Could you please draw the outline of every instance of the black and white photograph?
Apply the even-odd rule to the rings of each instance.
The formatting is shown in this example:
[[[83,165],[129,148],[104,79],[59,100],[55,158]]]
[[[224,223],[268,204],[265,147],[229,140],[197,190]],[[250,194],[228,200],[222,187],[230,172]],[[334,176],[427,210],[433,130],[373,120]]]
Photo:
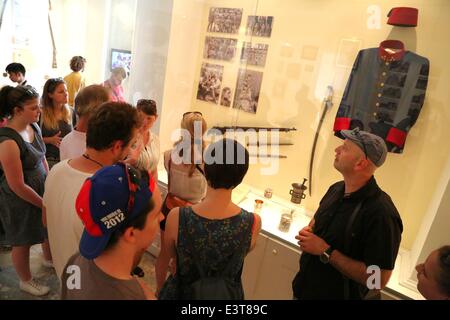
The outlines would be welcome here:
[[[263,73],[261,72],[243,69],[240,69],[237,82],[235,95],[233,108],[239,109],[247,112],[256,114],[257,110],[260,92],[262,81]]]
[[[223,106],[227,107],[231,107],[232,97],[232,92],[231,88],[227,87],[224,87],[222,91],[222,93],[220,101],[220,105]]]
[[[241,54],[241,63],[255,66],[264,67],[266,63],[267,55],[269,46],[266,44],[253,44],[249,42],[244,42]]]
[[[220,65],[211,64],[207,63],[203,63],[202,66],[197,95],[197,99],[200,100],[217,104],[219,103],[220,92],[223,76],[223,71],[224,67]]]
[[[241,25],[243,9],[229,8],[210,8],[207,31],[209,32],[224,33],[237,34]]]
[[[236,54],[237,43],[237,39],[224,38],[212,37],[206,37],[205,41],[204,56],[205,59],[211,59],[229,61],[233,60]]]
[[[264,37],[271,37],[274,18],[273,16],[249,16],[248,19],[246,34],[251,36]]]

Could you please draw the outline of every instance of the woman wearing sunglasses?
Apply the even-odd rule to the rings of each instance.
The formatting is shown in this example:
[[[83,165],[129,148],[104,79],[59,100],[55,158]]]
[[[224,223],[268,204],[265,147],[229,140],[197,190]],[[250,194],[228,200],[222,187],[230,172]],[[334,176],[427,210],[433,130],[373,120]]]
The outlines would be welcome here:
[[[207,124],[200,112],[188,112],[183,115],[181,126],[183,135],[178,142],[174,143],[174,149],[164,152],[164,162],[165,168],[168,173],[168,194],[165,199],[161,210],[166,218],[171,209],[178,207],[189,206],[198,203],[205,197],[207,188],[207,183],[203,173],[204,164],[203,159],[203,152],[205,149],[205,143],[203,139],[203,135],[207,129]],[[161,288],[165,281],[167,276],[169,259],[167,259],[167,252],[164,247],[165,218],[160,224],[161,232],[161,250],[157,259],[155,269],[157,284],[157,292]],[[199,137],[194,135],[201,133]],[[183,147],[189,146],[189,148]]]

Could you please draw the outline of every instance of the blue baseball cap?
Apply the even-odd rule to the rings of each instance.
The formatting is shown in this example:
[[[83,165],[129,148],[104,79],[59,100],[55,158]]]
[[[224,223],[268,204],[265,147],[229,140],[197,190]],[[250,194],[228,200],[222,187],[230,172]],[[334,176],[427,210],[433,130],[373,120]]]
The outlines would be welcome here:
[[[76,210],[85,227],[79,245],[80,254],[87,259],[91,260],[96,258],[103,252],[107,245],[112,234],[127,222],[135,218],[142,213],[148,204],[155,188],[155,180],[148,174],[149,179],[142,178],[142,172],[127,164],[120,163],[115,165],[106,167],[100,170],[92,177],[87,179],[83,185],[76,199]]]

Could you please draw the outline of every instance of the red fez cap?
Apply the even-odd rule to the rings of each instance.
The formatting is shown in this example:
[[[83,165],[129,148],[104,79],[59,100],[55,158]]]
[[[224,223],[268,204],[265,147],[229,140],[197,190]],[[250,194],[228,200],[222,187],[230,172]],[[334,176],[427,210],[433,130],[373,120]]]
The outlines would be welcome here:
[[[418,9],[415,8],[405,7],[392,8],[388,15],[389,19],[388,20],[388,24],[391,25],[405,27],[416,27],[418,23]]]

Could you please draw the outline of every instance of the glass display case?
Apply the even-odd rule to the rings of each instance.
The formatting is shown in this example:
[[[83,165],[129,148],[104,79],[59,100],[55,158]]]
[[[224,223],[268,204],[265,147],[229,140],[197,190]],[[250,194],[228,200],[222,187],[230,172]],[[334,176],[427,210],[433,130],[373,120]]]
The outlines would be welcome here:
[[[267,187],[286,204],[290,204],[292,184],[308,179],[306,197],[299,207],[313,213],[330,184],[342,179],[333,166],[335,148],[342,142],[334,133],[348,87],[355,70],[359,56],[374,49],[379,50],[384,40],[397,40],[403,44],[405,51],[429,61],[429,69],[423,67],[416,89],[416,108],[410,108],[405,117],[412,118],[403,130],[409,133],[400,154],[391,148],[386,164],[375,173],[378,183],[392,198],[401,215],[404,225],[401,246],[409,265],[401,270],[404,285],[412,290],[414,277],[413,264],[424,255],[423,248],[430,231],[425,228],[440,213],[430,207],[438,207],[445,199],[442,194],[449,180],[450,129],[444,124],[450,119],[444,101],[448,98],[449,64],[445,57],[450,51],[447,43],[438,39],[450,36],[449,23],[442,12],[450,12],[449,3],[417,1],[412,4],[419,9],[419,25],[415,28],[404,28],[386,24],[392,3],[387,1],[287,1],[260,0],[256,1],[173,1],[171,20],[165,32],[169,33],[164,73],[164,93],[161,100],[161,124],[159,133],[163,148],[169,149],[175,138],[172,133],[179,125],[183,113],[187,111],[201,111],[210,127],[222,130],[226,127],[253,128],[256,135],[247,134],[246,142],[252,156],[252,164],[244,182],[248,189],[262,195]],[[383,91],[377,115],[372,116],[378,122],[400,128],[399,120],[394,118],[396,104],[386,102],[404,93],[395,91],[401,84],[392,77],[378,83],[389,90]],[[447,234],[434,235],[443,244],[450,241]],[[402,70],[394,70],[400,82],[408,72],[401,74]],[[419,85],[420,79],[428,83],[428,87]],[[408,6],[408,1],[401,1],[401,5]],[[214,140],[215,136],[209,134],[208,139]],[[313,165],[311,159],[315,148]],[[279,219],[273,226],[278,227]]]

